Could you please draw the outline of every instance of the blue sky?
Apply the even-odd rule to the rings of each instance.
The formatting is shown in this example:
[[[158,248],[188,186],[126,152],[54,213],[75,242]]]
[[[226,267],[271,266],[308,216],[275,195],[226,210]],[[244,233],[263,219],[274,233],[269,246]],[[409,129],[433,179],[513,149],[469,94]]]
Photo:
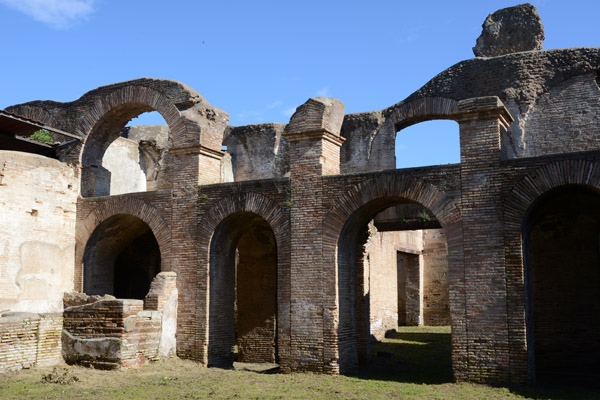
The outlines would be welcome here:
[[[401,101],[441,71],[460,61],[473,57],[472,50],[486,16],[497,9],[519,4],[515,1],[343,1],[248,1],[66,0],[0,0],[0,33],[2,37],[0,108],[32,100],[72,101],[98,86],[146,76],[179,80],[194,88],[213,105],[228,112],[231,126],[265,122],[287,122],[297,106],[314,96],[336,97],[345,103],[347,113],[381,109]],[[556,1],[534,1],[545,27],[544,48],[598,46],[597,32],[600,1]],[[458,128],[454,122],[430,122],[399,133],[397,151],[400,166],[436,164],[458,161]],[[144,123],[163,123],[150,117],[140,120]]]

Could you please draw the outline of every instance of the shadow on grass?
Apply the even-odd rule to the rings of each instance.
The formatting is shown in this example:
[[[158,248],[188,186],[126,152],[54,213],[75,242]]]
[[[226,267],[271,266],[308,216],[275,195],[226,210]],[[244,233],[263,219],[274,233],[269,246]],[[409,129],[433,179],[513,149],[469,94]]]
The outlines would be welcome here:
[[[522,386],[509,388],[511,392],[530,399],[549,399],[564,400],[587,399],[600,399],[600,385],[597,381],[593,382],[587,381],[582,383],[543,384],[539,384],[535,386]]]
[[[445,332],[443,328],[401,327],[399,332],[390,331],[382,342],[371,343],[371,350],[368,362],[360,367],[354,376],[364,379],[391,381],[406,383],[429,384],[453,383],[451,360],[451,335],[448,327]],[[584,399],[600,399],[600,382],[597,380],[589,384],[518,386],[509,388],[512,393],[529,399],[555,399],[559,400]],[[428,329],[438,330],[438,332],[429,332]]]
[[[371,352],[368,362],[360,367],[355,376],[360,378],[402,382],[408,383],[435,384],[448,383],[452,382],[451,353],[451,338],[450,333],[413,332],[389,332],[387,336],[383,341],[371,344]]]

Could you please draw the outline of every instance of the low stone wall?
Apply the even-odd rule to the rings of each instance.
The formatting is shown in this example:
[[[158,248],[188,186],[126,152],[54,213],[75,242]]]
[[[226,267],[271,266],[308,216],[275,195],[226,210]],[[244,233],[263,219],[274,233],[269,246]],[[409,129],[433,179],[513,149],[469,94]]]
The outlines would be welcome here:
[[[0,373],[12,370],[42,366],[54,365],[60,361],[61,347],[62,313],[51,313],[39,314],[18,312],[20,313],[5,313],[0,315]]]
[[[157,274],[146,300],[148,309],[144,309],[144,300],[117,299],[112,296],[89,296],[77,293],[65,294],[64,327],[62,335],[63,357],[67,363],[76,364],[102,369],[118,369],[138,366],[146,362],[173,355],[175,351],[175,333],[177,305],[177,290],[175,286],[176,273],[170,272]]]

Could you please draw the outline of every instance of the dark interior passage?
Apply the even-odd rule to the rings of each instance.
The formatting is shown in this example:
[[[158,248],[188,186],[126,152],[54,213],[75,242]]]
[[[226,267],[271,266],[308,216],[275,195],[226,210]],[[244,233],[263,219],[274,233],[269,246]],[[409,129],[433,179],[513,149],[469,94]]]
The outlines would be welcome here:
[[[528,313],[530,352],[530,367],[535,366],[536,382],[545,383],[593,382],[600,379],[600,283],[600,195],[594,192],[574,187],[568,187],[550,193],[535,206],[526,225],[526,249],[528,257],[529,299]]]
[[[272,230],[265,220],[252,213],[238,213],[227,218],[218,226],[211,242],[210,265],[209,366],[230,367],[236,355],[234,351],[237,347],[237,361],[257,363],[277,363],[277,253],[276,240]]]
[[[263,224],[256,224],[243,235],[238,243],[238,254],[236,296],[236,333],[238,349],[238,360],[244,362],[268,362],[275,363],[276,307],[276,251],[275,238],[271,229]]]
[[[99,295],[110,294],[120,298],[144,299],[149,290],[151,282],[161,269],[161,258],[159,246],[153,234],[148,225],[138,218],[130,215],[117,215],[108,219],[98,226],[88,241],[84,255],[84,292],[89,295]]]
[[[143,299],[149,291],[150,285],[155,276],[160,272],[160,253],[157,241],[151,231],[149,231],[137,238],[121,251],[117,257],[114,264],[114,295],[119,298],[124,298]]]

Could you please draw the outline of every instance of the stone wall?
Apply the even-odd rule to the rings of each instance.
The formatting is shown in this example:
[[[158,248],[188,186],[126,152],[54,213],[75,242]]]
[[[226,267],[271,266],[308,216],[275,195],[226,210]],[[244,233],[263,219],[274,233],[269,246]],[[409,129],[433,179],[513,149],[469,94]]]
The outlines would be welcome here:
[[[61,312],[63,292],[73,290],[73,272],[75,236],[76,203],[79,184],[79,176],[76,168],[52,159],[32,154],[6,151],[0,151],[0,311],[46,312]]]
[[[0,373],[7,371],[38,366],[53,365],[61,361],[61,343],[60,339],[62,328],[62,313],[45,313],[41,314],[16,312],[0,314]]]

